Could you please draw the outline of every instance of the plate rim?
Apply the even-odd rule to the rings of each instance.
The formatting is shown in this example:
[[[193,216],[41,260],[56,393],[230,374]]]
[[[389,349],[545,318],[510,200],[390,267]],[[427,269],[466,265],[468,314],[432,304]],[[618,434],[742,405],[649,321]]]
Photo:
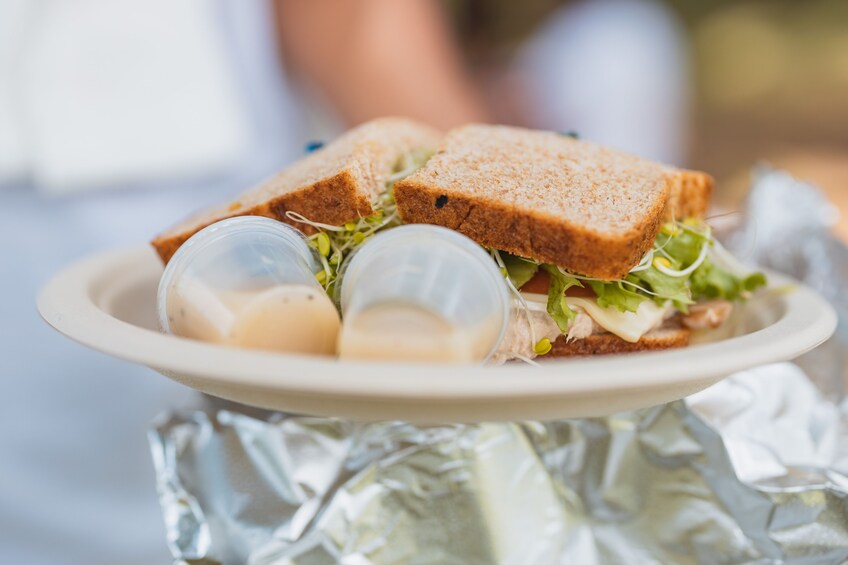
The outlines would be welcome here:
[[[548,360],[539,367],[518,364],[498,367],[412,363],[343,361],[300,355],[253,351],[204,343],[157,332],[117,319],[100,308],[93,298],[94,286],[106,284],[104,278],[117,271],[149,273],[138,268],[141,261],[160,261],[149,246],[136,246],[96,254],[73,263],[51,279],[40,291],[37,301],[38,312],[49,325],[72,340],[106,354],[162,371],[230,385],[237,383],[250,388],[271,389],[301,395],[361,397],[375,399],[437,400],[449,403],[531,398],[543,396],[593,396],[608,390],[625,391],[701,382],[763,364],[790,360],[820,345],[836,331],[837,317],[831,305],[814,290],[786,276],[769,271],[770,286],[795,285],[792,292],[781,295],[787,307],[778,321],[750,334],[676,350],[579,359]],[[700,358],[710,358],[710,364],[688,366],[684,376],[667,368],[658,371],[651,367],[678,367],[694,354]],[[157,347],[157,363],[133,346],[141,342],[148,350]],[[427,379],[428,386],[422,388],[420,379]],[[201,365],[191,359],[205,359]]]

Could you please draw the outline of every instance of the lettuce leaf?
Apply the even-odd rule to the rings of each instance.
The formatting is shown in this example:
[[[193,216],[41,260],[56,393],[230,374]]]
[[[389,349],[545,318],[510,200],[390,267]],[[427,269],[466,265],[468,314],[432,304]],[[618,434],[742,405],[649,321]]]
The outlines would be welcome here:
[[[688,305],[694,303],[687,281],[688,277],[673,277],[662,272],[652,266],[648,269],[630,274],[625,280],[645,288],[659,296],[649,296],[660,305],[664,305],[668,300],[672,301],[675,307],[684,312],[688,311]]]
[[[766,285],[767,281],[765,275],[760,272],[753,273],[744,278],[740,278],[717,266],[709,260],[705,260],[703,264],[693,273],[690,281],[692,293],[696,298],[717,299],[724,299],[733,301],[745,298],[746,294]]]
[[[742,282],[742,286],[746,292],[752,292],[758,289],[758,288],[767,286],[768,283],[765,274],[761,272],[754,272],[746,277]]]
[[[547,311],[556,323],[558,327],[563,334],[568,333],[569,325],[576,317],[576,312],[570,308],[565,299],[565,292],[570,288],[576,286],[583,287],[583,285],[577,278],[563,274],[560,270],[553,266],[549,265],[543,265],[543,267],[550,275],[550,282],[547,305]]]
[[[504,264],[507,271],[507,275],[516,288],[520,288],[535,276],[539,268],[539,264],[533,261],[505,252],[500,252],[500,256]]]
[[[670,259],[673,268],[678,269],[686,268],[697,260],[704,243],[710,243],[711,238],[706,232],[702,232],[691,227],[676,227],[676,233],[672,234],[660,233],[657,238],[655,244],[655,249],[659,249],[663,250],[665,256]]]
[[[595,281],[591,281],[588,283],[597,296],[597,304],[603,308],[613,308],[621,312],[636,312],[640,304],[649,298],[647,296],[639,294],[634,290],[629,289],[620,281],[607,282]]]

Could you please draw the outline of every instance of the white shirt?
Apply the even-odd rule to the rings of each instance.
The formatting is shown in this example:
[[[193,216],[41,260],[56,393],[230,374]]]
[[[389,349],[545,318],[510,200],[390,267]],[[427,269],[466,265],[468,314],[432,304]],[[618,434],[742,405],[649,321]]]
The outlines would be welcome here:
[[[44,182],[7,181],[0,186],[0,297],[0,374],[3,378],[0,421],[0,564],[146,564],[170,562],[146,437],[152,418],[166,410],[196,404],[198,394],[145,368],[118,361],[75,344],[54,332],[38,316],[34,307],[38,290],[51,276],[78,258],[109,248],[140,244],[195,209],[227,198],[265,178],[301,154],[304,138],[298,103],[281,73],[265,1],[241,1],[237,3],[191,2],[217,26],[214,38],[226,47],[228,84],[232,89],[235,109],[224,128],[206,130],[207,135],[243,131],[244,154],[223,170],[208,163],[221,156],[223,145],[212,143],[195,154],[192,167],[174,170],[172,157],[160,151],[146,162],[147,171],[138,172],[141,161],[115,147],[79,148],[77,155],[86,167],[67,166],[61,146],[74,143],[73,132],[84,137],[85,123],[78,115],[23,131],[45,137],[58,157],[49,159],[35,147],[27,161],[32,167],[26,174]],[[68,11],[93,10],[98,1],[43,3],[44,17],[52,21]],[[65,181],[93,175],[98,189],[58,195],[69,190],[90,188],[83,183]],[[114,124],[100,122],[92,125],[107,141]],[[97,168],[96,156],[121,160],[121,165]],[[109,49],[107,36],[88,44],[89,49]],[[78,113],[98,120],[98,107],[85,107]],[[62,81],[47,72],[40,81],[62,85]],[[152,126],[138,133],[155,141],[156,131]],[[55,105],[62,97],[56,92],[44,102]],[[158,109],[152,107],[144,114],[155,122]],[[167,94],[167,85],[156,85],[161,97]],[[58,127],[65,137],[57,139],[50,133]],[[170,8],[157,15],[167,19]],[[136,11],[146,10],[134,1]]]

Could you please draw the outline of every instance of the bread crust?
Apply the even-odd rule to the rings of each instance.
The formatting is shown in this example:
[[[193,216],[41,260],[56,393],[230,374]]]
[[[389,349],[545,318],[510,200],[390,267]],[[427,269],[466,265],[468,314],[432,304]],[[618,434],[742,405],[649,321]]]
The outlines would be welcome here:
[[[271,218],[296,227],[308,235],[316,231],[312,226],[294,221],[288,218],[286,211],[292,211],[309,218],[321,218],[322,223],[339,225],[356,218],[373,214],[373,209],[369,200],[359,187],[353,174],[348,170],[344,170],[331,177],[323,179],[302,189],[275,197],[255,206],[242,209],[235,209],[228,213],[212,217],[206,221],[193,223],[191,228],[177,233],[168,232],[155,238],[151,243],[164,263],[167,263],[180,246],[195,233],[212,224],[227,218],[242,216],[261,216]]]
[[[552,349],[544,358],[568,357],[628,353],[644,351],[654,351],[685,347],[689,345],[691,331],[675,320],[668,323],[662,327],[645,335],[638,341],[634,343],[626,341],[613,334],[607,333],[593,335],[583,339],[568,341],[565,336],[558,337],[552,345]]]
[[[404,222],[436,224],[461,232],[482,245],[540,261],[562,266],[574,272],[607,280],[613,280],[624,277],[652,246],[660,228],[666,203],[665,199],[658,200],[645,220],[632,230],[622,234],[600,234],[538,211],[515,209],[501,202],[480,200],[439,187],[431,186],[411,178],[396,183],[394,190],[399,214]]]
[[[706,173],[697,171],[669,168],[668,175],[671,190],[664,214],[664,220],[680,220],[691,217],[702,219],[706,214],[714,185],[714,178]]]

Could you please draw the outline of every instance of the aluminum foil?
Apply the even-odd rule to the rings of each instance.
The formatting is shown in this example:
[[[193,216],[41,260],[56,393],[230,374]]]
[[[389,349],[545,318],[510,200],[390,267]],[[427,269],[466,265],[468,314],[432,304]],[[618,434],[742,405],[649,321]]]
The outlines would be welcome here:
[[[740,257],[752,263],[788,274],[817,290],[835,306],[839,319],[839,327],[831,340],[798,362],[829,399],[839,403],[845,393],[845,384],[848,380],[848,247],[830,233],[839,216],[839,212],[816,187],[795,179],[786,172],[774,170],[764,165],[754,169],[752,187],[749,194],[743,223],[729,236],[729,247]]]
[[[399,422],[357,424],[340,420],[265,412],[210,399],[207,410],[163,415],[149,435],[168,541],[175,563],[322,564],[440,563],[449,564],[763,563],[830,564],[848,562],[848,407],[838,402],[843,342],[818,355],[819,382],[832,384],[826,399],[797,364],[771,365],[740,373],[684,401],[603,418],[558,421],[421,427]],[[833,214],[815,190],[773,171],[761,170],[752,190],[749,219],[775,232],[752,239],[752,222],[746,222],[731,241],[738,246],[747,245],[759,260],[802,278],[827,276],[832,284],[816,284],[839,308],[842,321],[848,319],[848,302],[840,301],[841,285],[848,281],[848,254],[826,231]],[[786,246],[791,246],[804,256],[793,256]]]

